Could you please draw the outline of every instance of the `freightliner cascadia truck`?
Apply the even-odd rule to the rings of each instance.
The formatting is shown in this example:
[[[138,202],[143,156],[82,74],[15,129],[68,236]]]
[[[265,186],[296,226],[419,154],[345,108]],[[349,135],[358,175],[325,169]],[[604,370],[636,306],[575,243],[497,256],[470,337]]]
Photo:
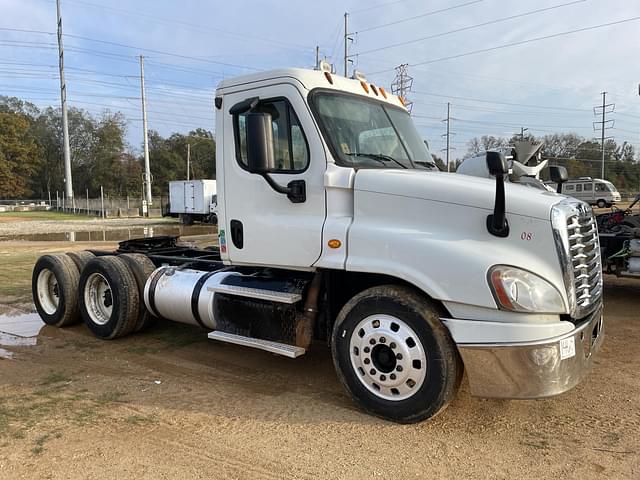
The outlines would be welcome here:
[[[599,239],[591,210],[585,203],[565,196],[503,181],[508,171],[504,155],[487,151],[486,162],[491,179],[439,172],[400,98],[361,78],[349,79],[321,70],[284,69],[223,80],[215,93],[218,245],[196,250],[173,236],[122,241],[116,251],[90,251],[40,256],[33,270],[33,297],[38,312],[47,324],[62,327],[81,320],[98,337],[112,340],[148,327],[156,317],[189,324],[206,330],[209,338],[297,358],[313,343],[329,347],[339,381],[365,411],[393,421],[407,423],[429,419],[443,410],[454,397],[466,372],[472,396],[520,399],[554,396],[572,388],[585,377],[603,340],[602,281]]]

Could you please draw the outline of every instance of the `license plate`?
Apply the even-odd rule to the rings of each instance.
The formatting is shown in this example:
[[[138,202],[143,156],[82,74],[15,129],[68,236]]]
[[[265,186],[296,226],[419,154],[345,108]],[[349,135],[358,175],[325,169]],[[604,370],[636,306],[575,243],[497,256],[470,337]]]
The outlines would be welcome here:
[[[567,359],[575,356],[575,342],[574,337],[570,337],[560,340],[560,356],[561,360]]]

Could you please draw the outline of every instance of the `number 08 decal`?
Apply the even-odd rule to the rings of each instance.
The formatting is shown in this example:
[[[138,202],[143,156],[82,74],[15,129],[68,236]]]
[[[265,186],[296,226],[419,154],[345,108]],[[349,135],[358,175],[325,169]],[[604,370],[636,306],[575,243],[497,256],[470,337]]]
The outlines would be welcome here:
[[[522,232],[520,238],[524,241],[531,241],[533,238],[533,233],[531,232]]]

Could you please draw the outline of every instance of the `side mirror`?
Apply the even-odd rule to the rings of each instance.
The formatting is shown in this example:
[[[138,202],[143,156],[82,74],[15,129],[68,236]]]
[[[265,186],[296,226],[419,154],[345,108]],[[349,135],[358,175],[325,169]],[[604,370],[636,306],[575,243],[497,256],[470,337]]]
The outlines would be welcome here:
[[[490,151],[486,153],[486,163],[490,174],[496,177],[496,193],[495,197],[494,210],[493,214],[487,216],[487,230],[493,235],[499,237],[507,237],[509,233],[509,226],[506,217],[505,195],[504,186],[504,178],[508,173],[508,166],[507,161],[502,153]]]
[[[304,180],[293,180],[288,183],[286,187],[278,184],[268,173],[275,169],[275,158],[272,125],[272,115],[264,112],[250,112],[245,115],[246,120],[247,150],[247,167],[250,172],[261,175],[271,187],[277,192],[286,195],[292,203],[304,203],[306,200],[306,184]]]
[[[550,177],[551,181],[557,185],[557,193],[561,193],[562,189],[562,184],[568,180],[568,173],[566,168],[562,166],[550,166],[549,169]]]
[[[503,176],[508,174],[508,166],[507,161],[503,154],[499,152],[488,151],[486,154],[486,161],[489,173],[493,176]]]
[[[251,112],[246,114],[247,167],[251,173],[264,174],[273,169],[275,165],[274,157],[272,123],[272,118],[270,114],[262,112]]]

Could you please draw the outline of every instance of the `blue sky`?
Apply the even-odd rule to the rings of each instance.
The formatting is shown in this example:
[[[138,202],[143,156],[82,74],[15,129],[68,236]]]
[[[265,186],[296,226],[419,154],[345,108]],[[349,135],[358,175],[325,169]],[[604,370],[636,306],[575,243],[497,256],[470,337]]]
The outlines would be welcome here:
[[[138,55],[145,54],[149,126],[165,135],[201,127],[214,130],[213,92],[220,79],[252,71],[288,66],[313,67],[315,45],[342,72],[343,12],[348,11],[353,43],[349,48],[356,66],[374,83],[388,87],[394,78],[393,66],[408,62],[413,81],[414,120],[436,154],[442,146],[447,101],[451,101],[454,156],[463,156],[469,138],[486,134],[508,136],[526,126],[533,135],[572,131],[588,138],[600,135],[592,131],[593,107],[601,102],[600,91],[609,91],[608,101],[616,102],[615,128],[607,132],[619,142],[628,141],[640,148],[640,34],[640,19],[612,26],[449,59],[443,58],[596,25],[640,17],[640,2],[633,0],[540,0],[536,2],[497,0],[409,0],[290,2],[272,0],[223,2],[184,0],[180,2],[141,0],[136,1],[62,0],[66,69],[70,104],[97,114],[106,108],[123,111],[128,120],[128,142],[139,152],[142,139]],[[0,23],[0,94],[21,97],[41,106],[59,105],[54,0],[2,0]],[[473,26],[547,8],[548,10],[479,27]],[[6,29],[22,29],[42,32],[19,32]],[[406,45],[386,48],[399,42]]]

